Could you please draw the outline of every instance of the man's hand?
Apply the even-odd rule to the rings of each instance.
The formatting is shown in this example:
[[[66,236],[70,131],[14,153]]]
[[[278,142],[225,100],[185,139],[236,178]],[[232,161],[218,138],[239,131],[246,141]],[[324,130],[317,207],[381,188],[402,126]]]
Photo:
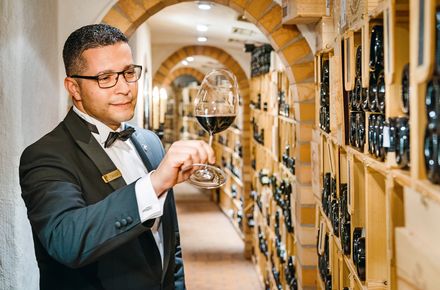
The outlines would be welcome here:
[[[171,187],[188,179],[191,173],[198,168],[192,166],[192,164],[209,162],[211,164],[215,163],[215,157],[213,149],[204,141],[188,140],[190,141],[178,141],[172,144],[156,170],[151,175],[151,181],[154,189],[158,196],[159,196]]]

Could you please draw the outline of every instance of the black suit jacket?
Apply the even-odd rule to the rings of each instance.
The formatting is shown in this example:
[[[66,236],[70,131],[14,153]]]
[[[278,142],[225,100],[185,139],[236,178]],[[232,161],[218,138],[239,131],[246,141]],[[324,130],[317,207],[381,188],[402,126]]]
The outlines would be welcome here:
[[[24,150],[20,162],[20,184],[33,232],[36,255],[40,272],[40,289],[47,289],[167,289],[185,289],[183,267],[181,256],[177,218],[172,189],[167,195],[161,220],[163,231],[164,255],[164,267],[162,268],[160,255],[150,229],[155,220],[140,222],[135,193],[135,183],[128,184],[120,177],[108,183],[104,182],[102,176],[117,169],[77,114],[70,110],[65,119],[55,129]],[[153,132],[137,128],[131,139],[149,172],[156,168],[164,155],[164,150],[160,141]]]

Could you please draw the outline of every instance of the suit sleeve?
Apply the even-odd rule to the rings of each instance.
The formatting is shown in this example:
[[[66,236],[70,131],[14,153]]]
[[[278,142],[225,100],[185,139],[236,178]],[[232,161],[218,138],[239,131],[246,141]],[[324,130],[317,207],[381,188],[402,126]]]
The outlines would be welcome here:
[[[185,280],[184,267],[183,262],[182,251],[180,243],[180,235],[178,223],[177,214],[175,210],[175,206],[174,207],[173,216],[173,220],[175,236],[176,240],[175,251],[175,265],[174,274],[175,290],[186,290]],[[165,153],[165,152],[159,138],[155,134],[151,133],[155,138],[159,144],[158,146],[162,149],[162,157]],[[175,205],[174,194],[172,189],[167,193],[171,195],[171,202]]]
[[[178,223],[177,216],[176,212],[174,212],[174,222],[175,230],[174,228],[176,238],[175,255],[175,269],[174,273],[175,289],[180,290],[186,290],[185,281],[184,267],[183,262],[182,251],[180,243],[180,235]],[[171,191],[172,195],[172,202],[176,202],[174,200],[174,195]]]
[[[81,267],[94,261],[101,256],[116,248],[146,231],[148,226],[151,226],[154,220],[148,221],[142,224],[139,217],[135,193],[135,183],[123,187],[109,194],[106,198],[91,205],[87,205],[84,199],[79,180],[71,169],[70,163],[60,155],[40,148],[30,147],[23,153],[20,163],[20,182],[22,190],[22,196],[28,209],[28,216],[34,231],[50,256],[61,263],[73,268]]]

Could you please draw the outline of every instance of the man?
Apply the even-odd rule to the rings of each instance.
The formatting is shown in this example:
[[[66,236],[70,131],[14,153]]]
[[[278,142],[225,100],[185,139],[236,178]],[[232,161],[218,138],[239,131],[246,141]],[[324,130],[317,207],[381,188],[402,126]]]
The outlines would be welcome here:
[[[165,156],[160,140],[151,132],[143,129],[130,127],[123,123],[133,118],[137,92],[137,82],[143,69],[133,63],[132,54],[126,38],[118,29],[103,24],[82,27],[71,34],[64,45],[63,56],[67,76],[63,82],[72,99],[74,105],[65,118],[55,129],[30,146],[23,152],[20,163],[20,182],[24,199],[33,231],[36,255],[40,271],[40,289],[185,289],[183,263],[180,250],[178,225],[172,188],[175,184],[185,181],[193,170],[192,163],[214,162],[213,150],[203,141],[180,141],[173,144]]]

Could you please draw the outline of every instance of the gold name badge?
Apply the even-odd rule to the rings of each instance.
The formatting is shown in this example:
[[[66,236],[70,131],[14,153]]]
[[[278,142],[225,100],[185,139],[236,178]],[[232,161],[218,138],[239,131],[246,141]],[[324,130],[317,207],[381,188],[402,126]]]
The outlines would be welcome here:
[[[106,174],[102,176],[102,180],[103,179],[105,183],[108,183],[122,176],[121,172],[117,169],[113,171]]]

